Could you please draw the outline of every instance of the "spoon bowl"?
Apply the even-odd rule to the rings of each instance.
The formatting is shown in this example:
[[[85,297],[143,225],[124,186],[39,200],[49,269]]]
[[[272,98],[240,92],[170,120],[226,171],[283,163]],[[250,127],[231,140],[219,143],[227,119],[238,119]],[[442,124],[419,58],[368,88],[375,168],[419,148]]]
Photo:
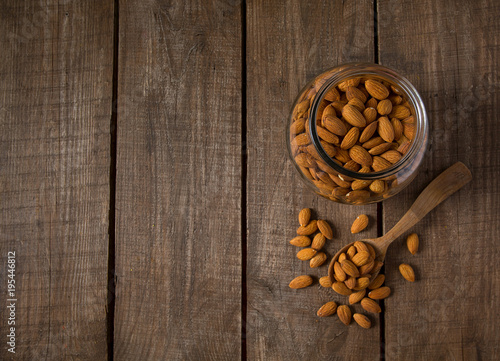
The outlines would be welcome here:
[[[402,234],[408,230],[439,204],[468,183],[473,178],[470,171],[462,162],[457,162],[439,175],[424,189],[407,212],[394,227],[383,236],[373,239],[363,239],[361,241],[370,245],[374,248],[376,255],[376,261],[384,262],[387,250],[390,244]],[[328,271],[328,275],[332,283],[336,281],[334,277],[334,265],[342,253],[347,251],[355,243],[354,242],[345,246],[335,254],[330,263]],[[378,274],[380,269],[370,275],[372,281]]]

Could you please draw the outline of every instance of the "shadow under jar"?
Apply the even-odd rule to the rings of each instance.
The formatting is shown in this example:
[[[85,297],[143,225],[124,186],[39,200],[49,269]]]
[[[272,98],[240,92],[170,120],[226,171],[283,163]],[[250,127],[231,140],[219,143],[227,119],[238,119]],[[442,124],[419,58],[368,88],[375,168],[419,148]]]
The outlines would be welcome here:
[[[394,195],[403,189],[414,179],[425,152],[428,140],[428,124],[426,111],[420,95],[409,81],[391,69],[372,63],[351,63],[332,68],[316,77],[303,88],[293,105],[287,131],[287,146],[290,157],[304,182],[318,194],[334,201],[349,204],[367,204],[381,201]]]

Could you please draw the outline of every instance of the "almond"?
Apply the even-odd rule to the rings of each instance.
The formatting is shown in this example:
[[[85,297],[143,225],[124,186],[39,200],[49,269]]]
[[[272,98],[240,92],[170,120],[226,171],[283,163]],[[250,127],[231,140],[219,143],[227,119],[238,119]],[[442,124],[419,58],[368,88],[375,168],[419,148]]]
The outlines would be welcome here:
[[[319,282],[322,287],[328,288],[332,287],[333,284],[332,283],[329,276],[324,276],[319,279]]]
[[[310,143],[311,143],[309,136],[305,133],[300,133],[302,134],[298,134],[292,141],[292,145],[299,146],[306,145]]]
[[[354,304],[361,301],[365,296],[366,294],[366,290],[364,289],[360,290],[360,291],[352,293],[349,297],[349,302],[350,304]]]
[[[371,291],[372,290],[376,289],[382,286],[385,280],[385,275],[381,274],[378,274],[373,280],[368,287]]]
[[[368,317],[362,314],[356,313],[353,316],[354,319],[357,324],[363,328],[368,329],[371,327],[371,322]]]
[[[403,134],[410,140],[414,138],[415,132],[415,125],[412,123],[404,123],[403,121]]]
[[[358,98],[354,98],[350,100],[349,100],[347,104],[354,106],[356,108],[362,113],[365,109],[364,103],[359,99]]]
[[[347,132],[347,128],[343,122],[338,118],[332,115],[328,115],[323,117],[323,124],[326,129],[332,133],[339,136],[345,136]]]
[[[385,85],[384,86],[381,82],[371,79],[365,81],[365,85],[366,89],[371,96],[376,99],[381,100],[386,99],[389,95],[389,91]]]
[[[337,113],[335,109],[335,108],[332,107],[330,103],[329,105],[324,108],[322,115],[322,121],[324,121],[324,118],[328,115],[335,116],[335,118]],[[323,124],[322,124],[323,126],[325,125]]]
[[[339,145],[339,138],[335,135],[324,128],[320,126],[317,126],[317,133],[320,138],[329,143],[337,145],[338,143]]]
[[[361,203],[365,202],[370,196],[370,192],[365,190],[354,190],[348,193],[347,193],[345,197],[351,202],[354,204]]]
[[[365,127],[366,125],[366,120],[359,110],[355,107],[349,104],[347,104],[343,107],[342,114],[343,116],[346,121],[353,126],[360,127]]]
[[[377,114],[377,110],[373,107],[367,105],[367,107],[363,112],[363,116],[365,117],[367,124],[370,124],[376,120]]]
[[[360,169],[360,165],[352,160],[351,160],[343,165],[343,167],[346,169],[350,170],[354,172],[356,172]],[[351,182],[351,186],[352,188],[352,184]],[[345,175],[344,177],[346,177]]]
[[[319,233],[314,236],[311,247],[312,248],[319,251],[320,250],[322,249],[325,244],[326,240],[325,236],[323,234]]]
[[[304,288],[310,286],[313,282],[312,278],[310,276],[306,275],[302,275],[297,277],[290,282],[289,287],[293,289],[299,289]]]
[[[369,149],[368,153],[371,155],[379,155],[391,149],[392,147],[392,143],[388,143],[384,142],[384,143],[378,145],[370,149]]]
[[[364,252],[362,251],[368,252],[367,244],[361,241],[357,241],[353,244],[357,251],[358,252]]]
[[[330,104],[336,111],[337,113],[337,115],[341,115],[342,113],[343,108],[347,102],[345,102],[338,100],[340,101],[335,101]]]
[[[346,253],[346,254],[350,260],[353,258],[357,251],[355,247],[354,246],[350,246]]]
[[[382,158],[378,156],[374,156],[373,158],[373,162],[372,167],[376,172],[381,171],[390,167],[392,164],[383,158]]]
[[[356,285],[355,283],[354,290],[357,291],[362,290],[367,288],[370,282],[369,278],[367,277],[361,277],[356,280]]]
[[[400,139],[402,134],[403,134],[403,126],[401,122],[396,118],[392,118],[391,121],[391,125],[393,126],[394,132],[394,138],[395,140],[399,140]]]
[[[354,79],[349,79],[342,82],[338,85],[339,90],[343,91],[341,92],[346,92],[349,86],[357,87],[359,84],[361,79],[359,78],[352,78]]]
[[[320,232],[328,239],[333,239],[333,232],[329,224],[324,220],[318,220],[317,222],[317,226]]]
[[[293,113],[299,117],[305,113],[309,109],[310,103],[309,99],[306,99],[296,105],[294,109]]]
[[[392,112],[392,102],[388,99],[384,99],[379,102],[377,106],[377,110],[380,115],[386,115]]]
[[[348,290],[347,286],[342,282],[335,282],[334,284],[333,282],[332,288],[334,291],[341,295],[348,296],[353,293],[352,292],[349,288]]]
[[[380,155],[380,156],[388,161],[393,164],[397,163],[402,157],[402,154],[395,150],[389,150]]]
[[[369,187],[372,192],[379,194],[384,192],[385,190],[385,181],[381,180],[376,180],[372,182]]]
[[[415,233],[411,233],[407,238],[407,245],[408,249],[412,255],[414,255],[418,252],[419,244],[419,238],[417,234]]]
[[[352,183],[344,181],[338,177],[334,175],[330,174],[329,176],[339,187],[346,188],[350,188],[351,184]]]
[[[337,309],[337,314],[340,321],[346,325],[349,325],[351,321],[352,315],[352,313],[350,309],[347,305],[339,305]]]
[[[341,266],[343,270],[346,274],[351,276],[354,277],[359,277],[360,275],[359,271],[355,265],[350,261],[346,259],[341,262]]]
[[[392,118],[404,119],[410,116],[411,115],[410,111],[406,106],[402,105],[397,105],[395,106],[394,106],[390,114],[388,115]]]
[[[292,123],[290,127],[290,133],[293,135],[301,133],[305,131],[305,120],[304,118],[300,118]]]
[[[381,309],[378,303],[372,299],[368,298],[363,298],[361,301],[361,305],[364,310],[371,313],[381,313]]]
[[[351,86],[350,85],[347,89],[346,94],[347,98],[349,101],[355,98],[359,99],[362,103],[365,103],[367,100],[367,98],[365,94],[359,89],[355,87]]]
[[[376,258],[376,252],[372,245],[368,244],[370,243],[365,243],[366,248],[367,248],[371,258],[374,259]]]
[[[326,93],[324,97],[324,99],[330,102],[336,101],[340,99],[340,95],[336,88],[335,87],[331,87]]]
[[[342,163],[346,163],[351,160],[351,156],[350,158],[349,154],[348,150],[343,149],[339,147],[337,148],[336,149],[336,153],[335,158],[341,162]]]
[[[375,260],[370,256],[369,262],[359,268],[359,271],[362,277],[363,276],[368,275],[373,269],[375,265]]]
[[[355,254],[353,258],[352,256],[351,262],[355,264],[358,267],[360,267],[366,264],[370,261],[370,257],[369,253],[365,251],[362,251]]]
[[[344,283],[348,289],[353,290],[356,285],[356,278],[354,277],[348,277],[344,282]]]
[[[372,97],[373,98],[371,98],[367,101],[365,105],[367,108],[370,107],[374,109],[376,109],[378,105],[378,103],[377,99],[376,99]]]
[[[345,196],[350,190],[346,188],[336,187],[332,192],[332,196],[339,197]]]
[[[351,187],[353,190],[357,190],[364,189],[370,185],[372,181],[364,180],[355,180],[351,183]]]
[[[404,155],[409,150],[411,143],[405,136],[400,137],[402,138],[404,137],[403,141],[401,143],[397,149],[397,151]]]
[[[373,160],[370,154],[362,147],[358,145],[354,145],[353,147],[349,149],[349,154],[350,158],[359,164],[363,166],[371,166],[373,162]]]
[[[304,236],[308,236],[312,234],[317,231],[318,227],[317,222],[316,220],[312,220],[305,226],[300,226],[297,230],[297,234],[300,235]]]
[[[390,295],[391,291],[390,287],[384,286],[371,291],[371,292],[368,293],[368,297],[372,299],[377,299],[377,300],[386,298]]]
[[[336,154],[336,150],[334,146],[324,141],[320,141],[322,147],[325,152],[330,158],[334,158],[334,157]]]
[[[377,129],[380,136],[383,139],[387,142],[390,143],[394,140],[394,130],[391,123],[387,117],[383,116],[378,119],[378,127]]]
[[[365,229],[368,225],[369,221],[368,216],[367,216],[363,214],[356,218],[351,227],[351,233],[354,234],[358,233]]]
[[[349,149],[353,146],[355,145],[359,138],[360,132],[359,128],[355,127],[352,127],[347,133],[343,139],[340,145],[341,150],[342,149]]]
[[[300,211],[298,216],[299,224],[304,227],[308,225],[310,220],[311,215],[311,211],[309,208],[305,208]]]
[[[297,258],[304,261],[312,259],[317,253],[317,252],[315,249],[311,248],[304,248],[297,253]]]
[[[322,317],[326,317],[332,315],[336,312],[337,308],[337,304],[333,301],[330,301],[323,305],[317,312],[317,316]]]
[[[413,268],[409,265],[407,264],[402,264],[399,266],[399,270],[401,274],[407,281],[414,282],[415,280],[415,276]]]
[[[375,137],[362,144],[362,147],[366,149],[370,149],[384,143],[384,140],[380,137]]]
[[[311,241],[309,237],[305,236],[298,236],[290,240],[290,245],[291,244],[298,247],[308,247],[311,243]]]
[[[347,259],[346,255],[345,253],[341,253],[339,256],[338,261],[340,264],[343,260]]]
[[[347,277],[341,266],[339,262],[336,261],[334,264],[334,273],[337,278],[340,282],[344,282]]]
[[[359,142],[362,143],[364,143],[371,139],[377,129],[378,125],[378,123],[379,122],[375,121],[366,126],[361,134],[359,138]]]
[[[311,268],[315,268],[320,266],[326,261],[327,257],[325,253],[323,252],[318,252],[315,256],[310,259],[310,266]]]

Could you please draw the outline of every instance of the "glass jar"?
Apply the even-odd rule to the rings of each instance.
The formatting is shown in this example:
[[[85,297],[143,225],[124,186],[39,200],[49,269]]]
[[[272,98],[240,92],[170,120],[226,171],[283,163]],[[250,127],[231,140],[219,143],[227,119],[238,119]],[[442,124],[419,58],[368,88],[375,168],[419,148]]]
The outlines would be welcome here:
[[[316,77],[303,88],[293,105],[287,129],[287,148],[292,161],[304,182],[316,193],[333,201],[349,204],[367,204],[381,201],[394,195],[407,186],[415,177],[428,143],[428,119],[422,99],[411,83],[393,70],[380,65],[369,63],[351,63],[332,68]]]

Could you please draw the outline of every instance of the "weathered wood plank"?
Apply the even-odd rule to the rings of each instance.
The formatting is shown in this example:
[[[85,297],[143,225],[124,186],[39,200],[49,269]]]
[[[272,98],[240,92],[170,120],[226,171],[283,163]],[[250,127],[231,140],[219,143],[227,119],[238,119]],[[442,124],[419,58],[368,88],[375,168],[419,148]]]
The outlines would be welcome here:
[[[500,43],[499,2],[486,0],[473,2],[465,1],[392,1],[380,0],[379,6],[380,63],[398,69],[414,83],[421,93],[428,109],[431,128],[431,143],[419,176],[402,194],[384,203],[384,223],[387,230],[406,211],[418,194],[432,178],[457,160],[463,161],[471,170],[474,178],[471,183],[436,209],[413,228],[421,237],[421,251],[413,257],[405,248],[404,239],[390,247],[387,259],[387,283],[394,287],[394,294],[386,302],[386,359],[391,360],[495,360],[500,358],[497,311],[500,306],[500,272],[495,266],[500,253],[500,246],[497,240],[500,229],[500,184],[497,177],[500,164],[498,113],[500,106],[500,74],[498,69]],[[414,265],[419,280],[413,284],[403,281],[396,268],[404,262]]]
[[[119,19],[120,27],[118,107],[116,264],[117,276],[114,355],[117,360],[201,360],[206,359],[237,360],[241,353],[241,46],[241,7],[238,2],[202,1],[122,1],[120,5]]]
[[[0,350],[0,359],[31,360],[103,360],[107,358],[106,328],[108,244],[109,172],[110,167],[109,128],[112,108],[111,97],[113,49],[113,1],[90,2],[58,1],[33,2],[27,1],[2,1],[0,15],[0,149],[0,282],[2,286],[0,292],[2,346]],[[8,352],[6,345],[8,330],[7,298],[15,298],[15,355]],[[7,297],[7,252],[15,252],[15,297]]]
[[[286,153],[284,137],[289,111],[296,95],[305,83],[324,69],[350,61],[373,61],[373,2],[354,2],[247,1],[247,36],[248,88],[247,92],[248,156],[248,240],[247,273],[248,311],[246,329],[248,360],[345,360],[347,356],[355,359],[376,360],[380,359],[379,328],[378,318],[373,317],[374,326],[368,331],[356,325],[344,326],[336,316],[320,320],[315,313],[323,303],[332,300],[345,304],[348,298],[337,296],[331,289],[321,289],[317,281],[313,286],[303,290],[292,290],[287,287],[290,280],[301,274],[309,274],[319,277],[327,274],[327,265],[311,271],[307,262],[301,262],[294,256],[298,249],[288,244],[298,226],[297,215],[302,207],[311,207],[317,211],[317,216],[331,221],[335,228],[335,239],[325,246],[330,257],[340,246],[363,237],[376,236],[376,206],[350,206],[333,203],[315,195],[302,184]],[[355,238],[349,233],[351,222],[361,213],[369,214],[372,222],[369,229]]]

